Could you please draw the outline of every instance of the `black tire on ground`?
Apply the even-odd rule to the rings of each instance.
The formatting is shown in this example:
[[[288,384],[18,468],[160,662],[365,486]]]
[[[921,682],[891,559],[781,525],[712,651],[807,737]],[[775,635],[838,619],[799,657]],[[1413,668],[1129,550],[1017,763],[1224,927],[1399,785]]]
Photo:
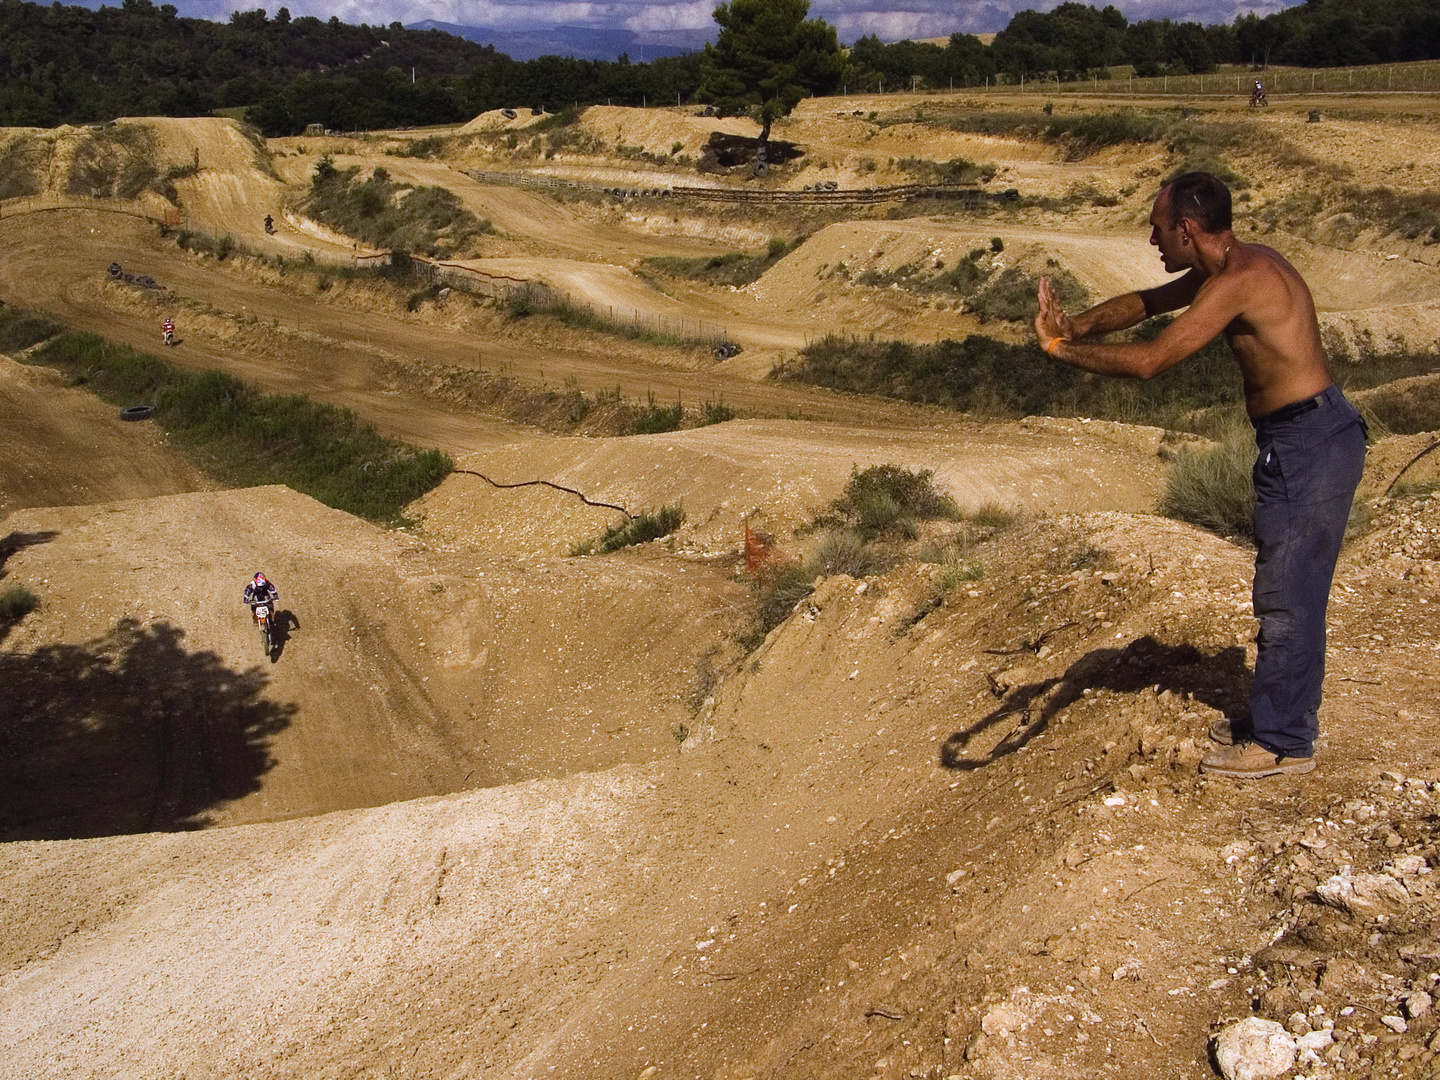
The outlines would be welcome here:
[[[153,407],[148,405],[136,405],[123,408],[120,411],[120,417],[122,421],[138,421],[147,419],[151,417],[153,413]]]

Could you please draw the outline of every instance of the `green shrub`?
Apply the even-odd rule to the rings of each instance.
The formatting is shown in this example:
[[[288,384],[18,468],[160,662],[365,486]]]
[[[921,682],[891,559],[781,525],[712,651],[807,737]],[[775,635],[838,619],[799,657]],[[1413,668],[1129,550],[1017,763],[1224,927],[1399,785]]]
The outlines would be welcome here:
[[[117,405],[154,404],[155,418],[174,443],[219,480],[240,486],[284,484],[338,509],[379,521],[400,521],[403,507],[435,486],[453,467],[449,458],[436,450],[420,451],[381,436],[346,409],[315,403],[303,396],[262,394],[230,375],[216,371],[189,372],[122,345],[108,344],[95,335],[71,332],[55,337],[31,354],[29,361],[59,368],[105,400]]]
[[[702,406],[700,415],[695,426],[707,426],[727,422],[735,418],[736,414],[734,410],[723,402],[706,401]]]
[[[406,185],[392,180],[384,168],[376,168],[366,180],[358,180],[358,166],[336,171],[323,157],[316,167],[311,194],[305,205],[306,212],[321,222],[375,247],[417,253],[440,259],[460,250],[483,231],[478,220],[447,188]]]
[[[583,541],[571,547],[571,555],[589,554],[597,548],[602,553],[611,553],[625,547],[642,544],[675,532],[685,520],[683,508],[678,504],[671,505],[667,504],[653,511],[643,511],[621,523],[607,528],[597,541]]]
[[[61,331],[62,327],[47,318],[0,304],[0,353],[17,352],[48,339]]]
[[[775,367],[771,375],[845,391],[874,394],[996,417],[1016,417],[1030,415],[1089,416],[1177,428],[1192,428],[1194,411],[1242,401],[1242,389],[1237,367],[1223,338],[1218,338],[1193,357],[1150,380],[1124,380],[1092,375],[1051,359],[1035,344],[1013,345],[979,335],[927,344],[831,336],[811,342],[793,359]],[[1156,334],[1167,321],[1156,318],[1137,330],[1138,337]]]
[[[1186,446],[1181,448],[1167,478],[1166,488],[1157,505],[1157,512],[1168,517],[1188,522],[1226,537],[1252,538],[1255,498],[1251,473],[1255,458],[1254,432],[1247,423],[1235,422],[1230,425],[1217,444],[1198,451]]]
[[[802,244],[807,237],[802,234],[789,241],[776,237],[772,237],[763,251],[752,253],[732,252],[719,255],[690,258],[673,256],[658,256],[647,258],[644,263],[652,269],[668,276],[702,281],[708,284],[742,287],[758,280],[773,263]]]
[[[975,292],[968,302],[970,309],[978,315],[982,322],[993,319],[1024,322],[1032,322],[1038,312],[1039,277],[1012,266],[987,281],[984,287]],[[1089,294],[1071,272],[1062,268],[1052,258],[1046,274],[1050,279],[1062,306],[1071,310],[1088,306]]]
[[[653,434],[673,431],[679,428],[683,422],[684,416],[683,407],[678,403],[672,406],[663,406],[651,402],[626,426],[625,434],[630,435]]]
[[[870,538],[887,533],[914,536],[916,521],[938,519],[957,520],[962,515],[953,498],[935,488],[931,470],[914,472],[892,464],[886,464],[853,471],[841,496],[831,504],[834,519],[853,529],[862,537]],[[830,518],[822,517],[817,523],[826,524]]]
[[[22,619],[38,606],[38,597],[26,586],[17,584],[0,591],[0,625],[14,624]]]

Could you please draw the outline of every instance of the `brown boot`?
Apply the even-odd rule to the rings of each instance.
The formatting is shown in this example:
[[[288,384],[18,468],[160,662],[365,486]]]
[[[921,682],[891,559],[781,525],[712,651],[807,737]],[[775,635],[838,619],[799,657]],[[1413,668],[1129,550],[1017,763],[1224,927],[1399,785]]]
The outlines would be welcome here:
[[[1242,778],[1258,778],[1279,774],[1299,774],[1311,772],[1315,767],[1314,757],[1281,757],[1252,741],[1242,741],[1213,751],[1205,756],[1200,763],[1200,771],[1209,774]]]

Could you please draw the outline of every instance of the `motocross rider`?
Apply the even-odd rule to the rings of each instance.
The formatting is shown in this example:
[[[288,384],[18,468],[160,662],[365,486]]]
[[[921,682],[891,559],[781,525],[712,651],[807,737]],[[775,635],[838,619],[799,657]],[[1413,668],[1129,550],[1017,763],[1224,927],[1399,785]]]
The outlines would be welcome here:
[[[162,339],[164,345],[169,346],[174,344],[174,324],[172,318],[166,318],[162,325]]]
[[[243,595],[243,602],[250,607],[253,616],[255,606],[267,602],[273,606],[278,599],[278,590],[267,579],[263,573],[257,572],[245,587]]]

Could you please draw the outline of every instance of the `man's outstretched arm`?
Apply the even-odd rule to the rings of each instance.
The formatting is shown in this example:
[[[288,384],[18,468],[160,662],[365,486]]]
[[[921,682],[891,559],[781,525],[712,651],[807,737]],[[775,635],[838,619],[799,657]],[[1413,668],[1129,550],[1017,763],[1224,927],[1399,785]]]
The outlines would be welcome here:
[[[1065,363],[1099,374],[1150,379],[1204,347],[1240,312],[1239,296],[1233,284],[1202,278],[1193,272],[1154,290],[1124,295],[1073,318],[1063,312],[1048,278],[1041,281],[1040,310],[1035,321],[1037,336],[1044,351]],[[1075,340],[1065,331],[1082,331],[1098,323],[1108,330],[1130,327],[1147,317],[1186,304],[1190,306],[1153,341],[1141,343],[1087,343]],[[1102,323],[1094,315],[1108,310],[1110,319]],[[1138,313],[1130,323],[1111,324]],[[1202,296],[1200,285],[1209,284]]]

